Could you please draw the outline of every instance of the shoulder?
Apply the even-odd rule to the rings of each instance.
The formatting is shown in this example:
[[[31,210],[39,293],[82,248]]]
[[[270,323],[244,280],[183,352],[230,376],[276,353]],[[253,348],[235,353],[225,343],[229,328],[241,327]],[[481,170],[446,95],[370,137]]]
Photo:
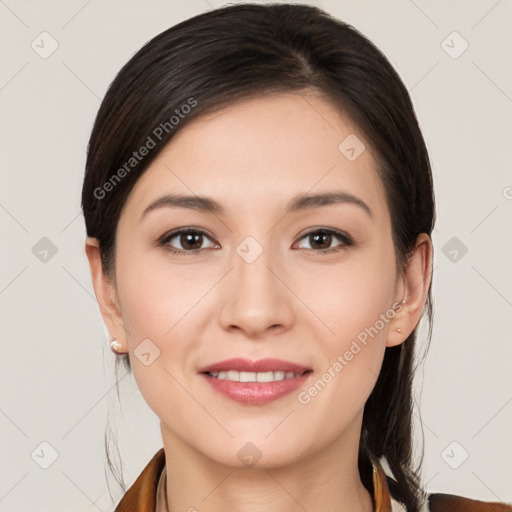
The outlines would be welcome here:
[[[150,460],[131,486],[125,493],[113,512],[154,511],[156,508],[156,501],[158,485],[160,478],[165,466],[165,453],[162,447]]]
[[[427,494],[426,502],[420,512],[512,512],[512,504],[508,504],[501,502],[488,502],[476,500],[455,495],[438,493]],[[398,501],[391,497],[391,512],[407,512],[404,506]]]
[[[440,493],[430,493],[426,492],[425,501],[420,512],[512,512],[512,503],[482,501],[452,494]],[[389,486],[391,502],[391,512],[408,512],[393,491],[396,490],[396,483],[392,477],[386,474],[386,480]]]
[[[427,495],[428,512],[512,512],[512,504],[509,504],[501,502],[491,502],[481,501],[451,494],[436,493],[432,493]]]

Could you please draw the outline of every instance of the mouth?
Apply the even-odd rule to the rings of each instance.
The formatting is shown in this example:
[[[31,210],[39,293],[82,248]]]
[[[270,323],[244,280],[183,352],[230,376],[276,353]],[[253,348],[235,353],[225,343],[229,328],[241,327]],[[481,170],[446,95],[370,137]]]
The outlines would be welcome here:
[[[311,370],[306,370],[302,372],[275,371],[261,372],[249,372],[245,371],[227,370],[229,371],[211,372],[200,372],[214,378],[223,380],[227,380],[235,382],[252,383],[261,382],[263,383],[280,381],[285,379],[289,379],[301,377],[301,376],[311,372]]]
[[[236,358],[217,363],[201,368],[198,372],[213,389],[225,397],[246,405],[263,405],[283,397],[302,387],[313,373],[312,369],[292,362],[275,359],[264,359],[257,361],[241,358]]]

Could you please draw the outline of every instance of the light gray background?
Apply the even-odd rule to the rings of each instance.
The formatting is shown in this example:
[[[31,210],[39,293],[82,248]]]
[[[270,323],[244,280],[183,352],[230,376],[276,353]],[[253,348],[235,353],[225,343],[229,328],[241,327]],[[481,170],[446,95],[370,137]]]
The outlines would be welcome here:
[[[113,375],[113,362],[96,301],[84,252],[85,228],[79,205],[87,141],[100,101],[115,74],[143,43],[177,22],[224,3],[216,0],[173,1],[47,0],[0,0],[0,105],[1,127],[0,221],[2,235],[0,278],[1,372],[0,401],[0,510],[14,512],[112,511],[104,473],[103,436],[108,414],[121,448],[126,482],[130,485],[162,443],[157,419],[140,395],[131,375],[121,379],[122,416],[118,408]],[[423,478],[428,491],[449,492],[486,500],[512,501],[512,337],[512,236],[512,154],[512,3],[506,0],[452,1],[401,0],[389,1],[311,1],[359,29],[380,47],[393,63],[411,93],[432,159],[439,217],[433,238],[435,249],[434,294],[436,314],[432,345],[422,372],[418,373],[416,392],[421,411],[426,447]],[[45,236],[55,245],[58,252],[45,254],[37,243]],[[51,49],[51,38],[39,35],[45,30],[59,45],[55,52],[43,60],[39,53]],[[40,468],[52,451],[47,442],[59,455],[48,469]],[[466,245],[468,253],[464,254],[453,243]],[[466,42],[470,47],[455,59]],[[416,416],[417,436],[421,424]]]

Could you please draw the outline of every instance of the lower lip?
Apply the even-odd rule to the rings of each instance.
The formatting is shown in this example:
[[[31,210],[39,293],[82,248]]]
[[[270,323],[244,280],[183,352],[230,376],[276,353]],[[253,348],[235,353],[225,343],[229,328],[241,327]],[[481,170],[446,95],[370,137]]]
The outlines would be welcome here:
[[[207,374],[199,374],[217,391],[227,397],[241,403],[252,405],[263,405],[283,397],[291,393],[301,387],[313,372],[307,372],[299,377],[295,377],[271,382],[241,382],[215,378]]]

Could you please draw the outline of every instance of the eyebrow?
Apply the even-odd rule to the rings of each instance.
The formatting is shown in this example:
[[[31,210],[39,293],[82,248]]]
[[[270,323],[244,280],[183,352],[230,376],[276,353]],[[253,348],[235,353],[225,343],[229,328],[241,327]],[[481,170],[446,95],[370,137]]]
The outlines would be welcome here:
[[[347,192],[341,191],[312,194],[307,193],[300,194],[291,199],[285,210],[285,214],[314,209],[319,207],[337,204],[347,204],[354,205],[360,208],[364,211],[373,219],[373,214],[369,206],[361,199]],[[144,211],[141,216],[141,220],[149,213],[154,210],[161,208],[185,208],[218,215],[223,215],[225,211],[222,205],[216,201],[208,197],[195,195],[169,194],[161,197],[152,202]]]

